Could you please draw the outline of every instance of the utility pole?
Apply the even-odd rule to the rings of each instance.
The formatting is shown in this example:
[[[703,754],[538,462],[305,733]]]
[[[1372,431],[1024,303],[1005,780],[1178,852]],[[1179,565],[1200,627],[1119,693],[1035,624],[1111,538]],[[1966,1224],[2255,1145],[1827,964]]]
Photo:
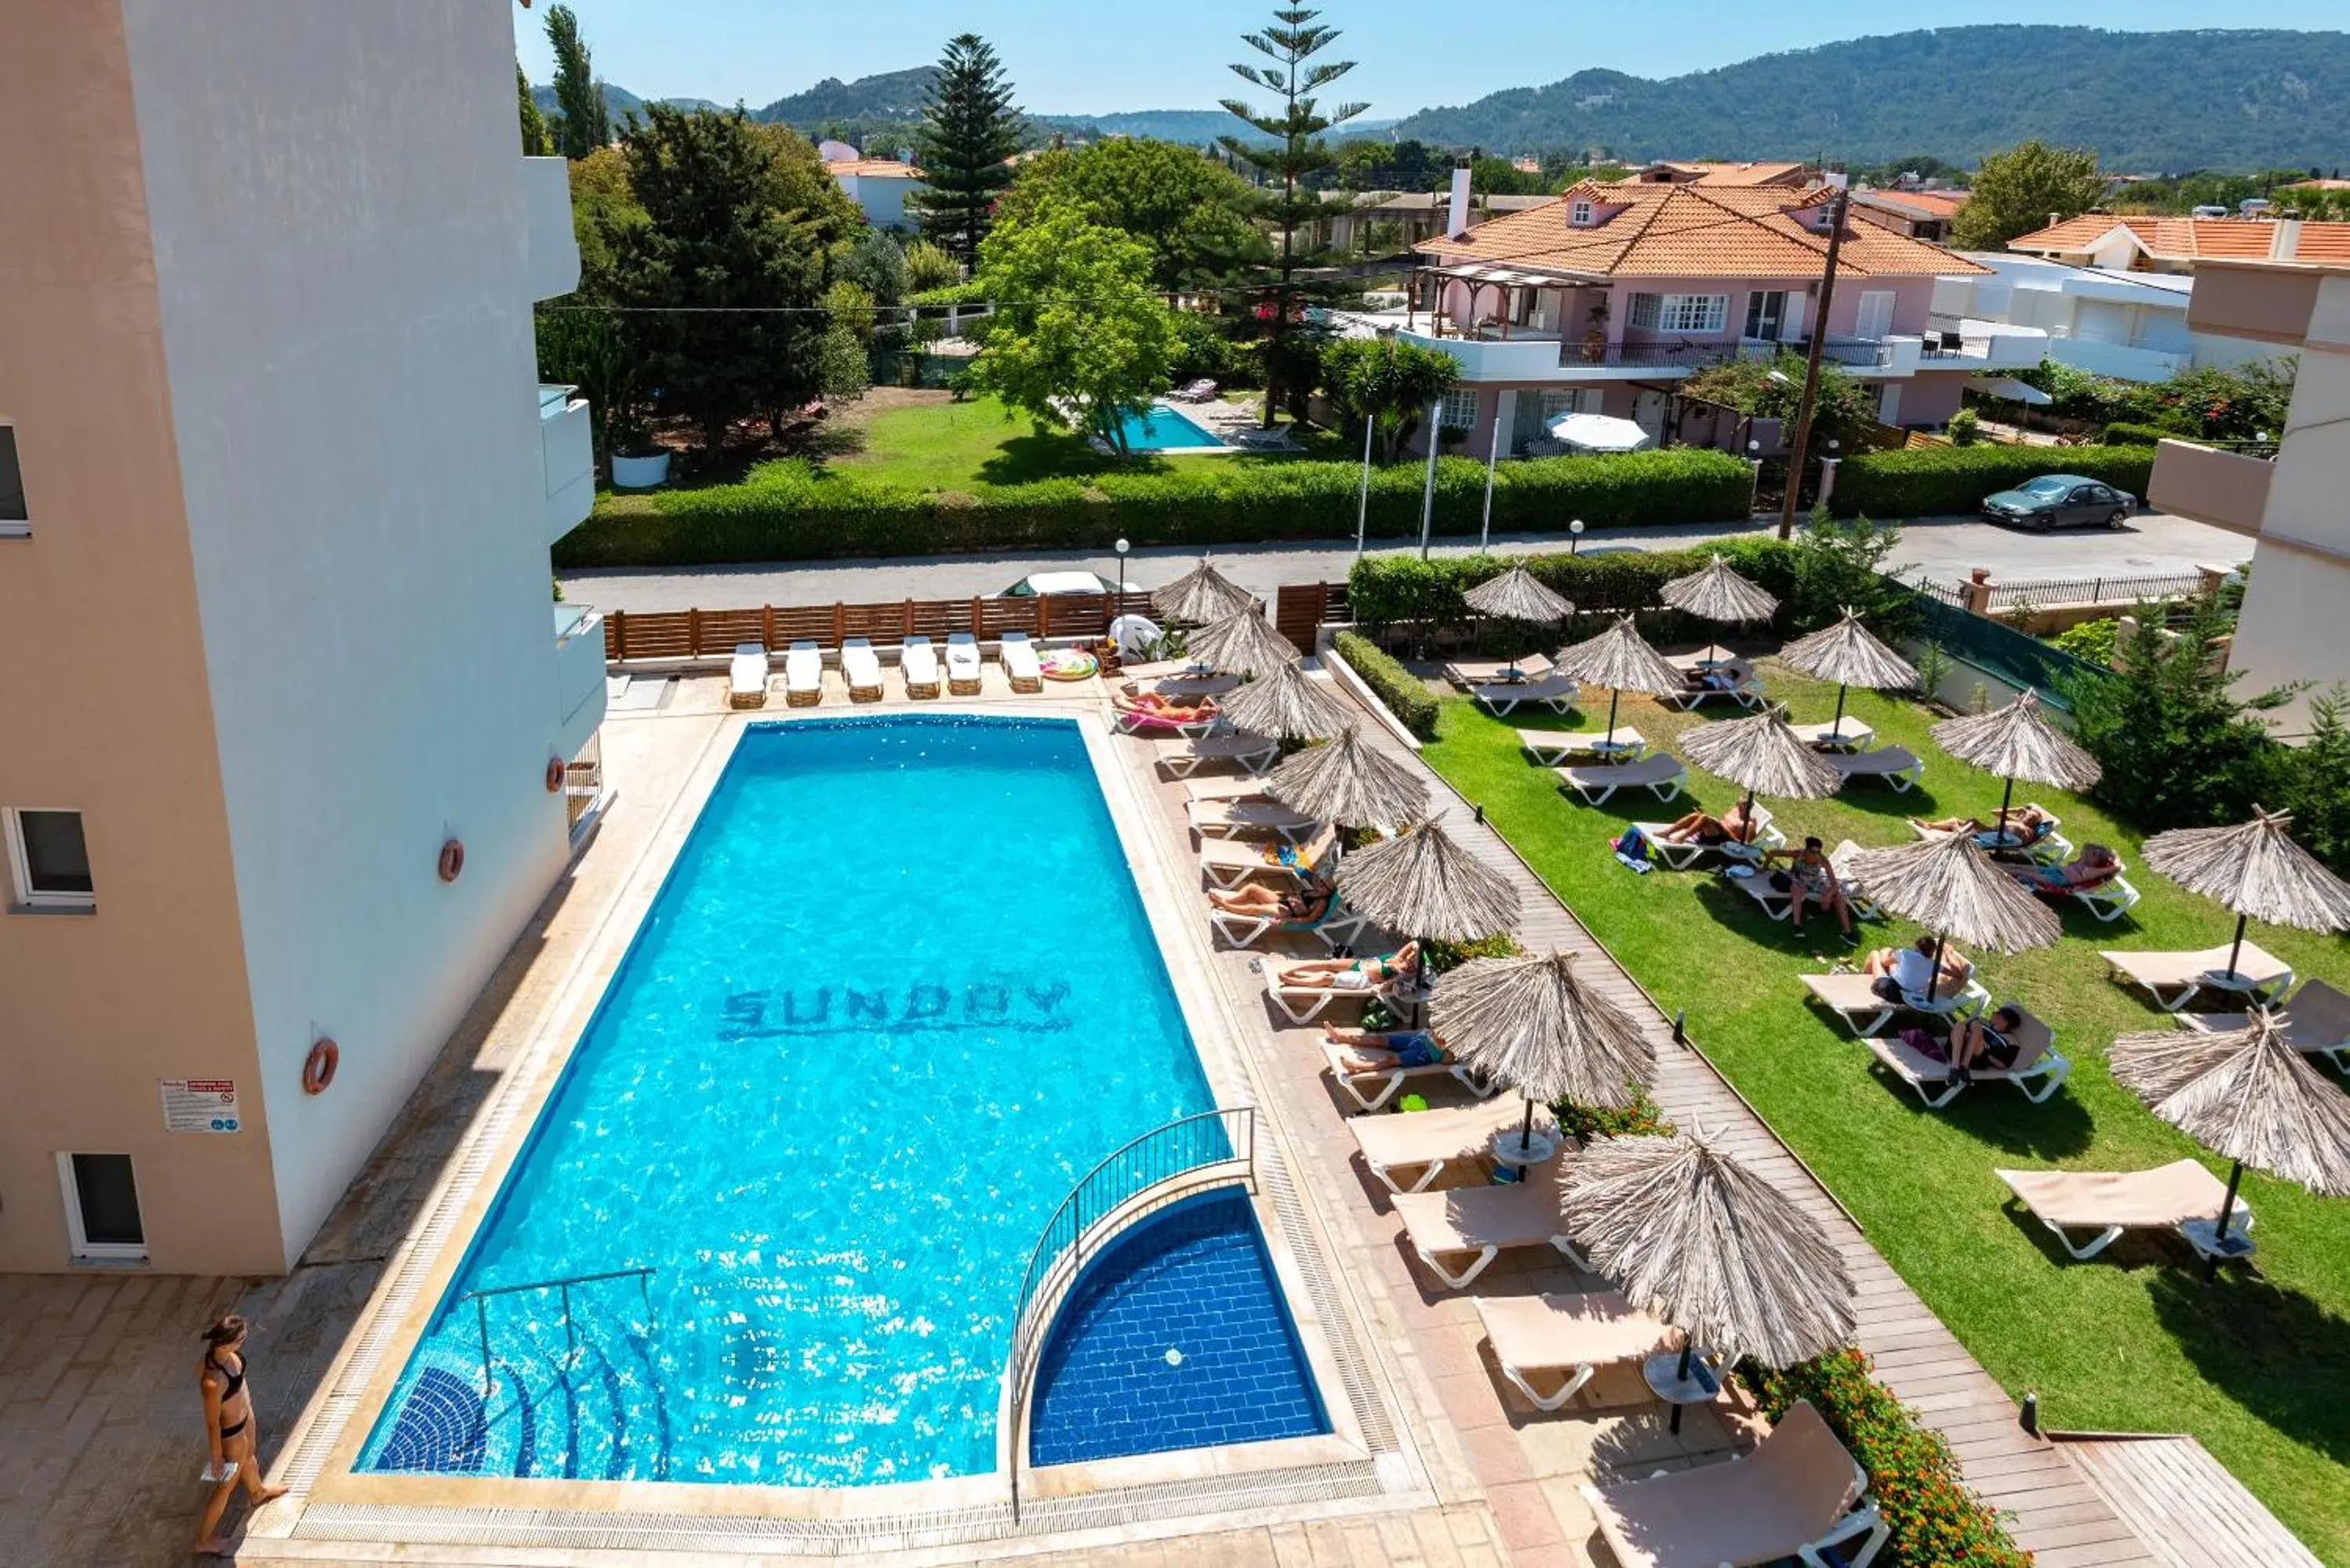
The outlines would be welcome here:
[[[1804,377],[1790,455],[1790,462],[1777,537],[1784,541],[1792,537],[1813,414],[1848,202],[1848,187],[1839,186],[1830,214],[1831,230],[1826,251],[1817,307],[1809,339]]]

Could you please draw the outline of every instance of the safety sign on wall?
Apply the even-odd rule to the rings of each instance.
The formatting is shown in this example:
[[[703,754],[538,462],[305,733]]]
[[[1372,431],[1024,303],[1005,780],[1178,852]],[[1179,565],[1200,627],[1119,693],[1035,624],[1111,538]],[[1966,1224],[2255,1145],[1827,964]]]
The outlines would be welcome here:
[[[180,1133],[234,1133],[241,1129],[235,1082],[232,1080],[165,1078],[160,1081],[166,1131]]]

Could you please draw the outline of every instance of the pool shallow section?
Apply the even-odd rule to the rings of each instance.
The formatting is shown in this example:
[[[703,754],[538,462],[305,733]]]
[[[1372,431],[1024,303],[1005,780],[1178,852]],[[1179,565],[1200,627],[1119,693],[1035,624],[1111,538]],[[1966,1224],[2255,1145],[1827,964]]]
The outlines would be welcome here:
[[[984,1475],[995,1469],[997,1409],[1023,1265],[1069,1186],[1114,1148],[1213,1102],[1079,732],[1066,721],[931,715],[748,726],[389,1397],[354,1468],[362,1472],[825,1488]]]

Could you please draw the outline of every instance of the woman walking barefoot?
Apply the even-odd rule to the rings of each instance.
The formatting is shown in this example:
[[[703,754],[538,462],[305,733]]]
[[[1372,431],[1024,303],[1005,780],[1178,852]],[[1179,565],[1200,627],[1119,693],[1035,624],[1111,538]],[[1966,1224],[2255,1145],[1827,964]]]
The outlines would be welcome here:
[[[241,1482],[255,1509],[285,1495],[285,1489],[264,1487],[257,1455],[257,1428],[246,1377],[244,1350],[248,1326],[243,1317],[229,1314],[203,1333],[206,1348],[198,1368],[209,1441],[209,1462],[203,1475],[215,1486],[203,1517],[196,1553],[220,1556],[230,1549],[217,1532],[232,1494]]]

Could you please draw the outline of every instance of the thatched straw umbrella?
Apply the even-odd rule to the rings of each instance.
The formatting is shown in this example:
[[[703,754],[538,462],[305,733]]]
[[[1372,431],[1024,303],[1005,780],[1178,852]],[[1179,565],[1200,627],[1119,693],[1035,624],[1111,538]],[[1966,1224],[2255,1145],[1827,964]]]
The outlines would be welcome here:
[[[1931,731],[1935,742],[1951,755],[1999,775],[2005,781],[1996,828],[2002,838],[2015,782],[2019,779],[2077,790],[2094,785],[2103,774],[2099,763],[2054,727],[2043,714],[2037,691],[2027,688],[2012,703],[1988,713],[1945,721]]]
[[[1920,923],[1937,935],[1927,1001],[1932,1002],[1940,978],[1942,951],[1948,940],[2003,953],[2053,946],[2063,934],[2059,918],[1964,833],[1950,833],[1892,847],[1859,851],[1848,860],[1847,874],[1881,908]]]
[[[1688,759],[1704,770],[1747,788],[1744,816],[1752,823],[1756,794],[1795,799],[1821,799],[1835,794],[1844,784],[1844,776],[1804,742],[1774,711],[1744,718],[1705,723],[1682,734],[1679,747]]]
[[[1836,709],[1830,733],[1830,741],[1838,740],[1848,689],[1854,685],[1871,690],[1907,690],[1920,686],[1922,678],[1916,669],[1866,628],[1856,613],[1848,607],[1840,621],[1783,647],[1778,658],[1792,668],[1818,679],[1837,680],[1839,688]]]
[[[2144,842],[2145,862],[2182,886],[2222,904],[2239,916],[2230,956],[2229,973],[2233,976],[2249,918],[2324,934],[2350,929],[2350,888],[2287,835],[2291,814],[2265,812],[2256,805],[2252,821],[2229,827],[2178,829],[2158,834]]]
[[[2207,1278],[2221,1255],[2248,1249],[2228,1247],[2228,1229],[2244,1167],[2251,1165],[2327,1197],[2350,1196],[2350,1100],[2302,1056],[2272,1012],[2254,1010],[2246,1028],[2227,1032],[2157,1031],[2116,1038],[2108,1056],[2113,1077],[2147,1104],[2153,1113],[2233,1164],[2207,1256]]]
[[[1779,600],[1730,566],[1718,552],[1700,571],[1666,582],[1659,593],[1665,604],[1714,623],[1737,624],[1767,621],[1777,610]],[[1721,652],[1718,640],[1709,645],[1709,652]]]
[[[1598,635],[1563,650],[1555,660],[1554,672],[1586,685],[1604,686],[1612,691],[1607,729],[1603,744],[1612,745],[1620,692],[1627,690],[1661,696],[1676,694],[1688,690],[1687,679],[1638,636],[1631,616],[1623,615]]]
[[[1256,598],[1224,576],[1211,565],[1209,556],[1202,555],[1197,568],[1151,593],[1152,607],[1163,617],[1199,625],[1217,620],[1242,610],[1257,607]]]
[[[1550,955],[1473,960],[1444,975],[1435,988],[1429,1022],[1456,1060],[1516,1089],[1527,1101],[1520,1144],[1521,1153],[1530,1155],[1533,1106],[1565,1099],[1585,1106],[1627,1107],[1656,1070],[1653,1044],[1631,1015],[1583,981],[1575,953],[1555,952]]]
[[[1349,854],[1340,864],[1333,881],[1348,907],[1391,931],[1419,940],[1473,941],[1507,930],[1519,914],[1519,894],[1505,877],[1461,847],[1436,823],[1428,820],[1386,841]]]
[[[1218,670],[1246,677],[1264,676],[1302,657],[1297,648],[1271,626],[1253,600],[1249,608],[1234,612],[1199,628],[1186,639],[1186,655]]]
[[[1427,813],[1428,793],[1425,782],[1405,763],[1364,742],[1358,726],[1349,725],[1335,741],[1302,751],[1274,768],[1266,784],[1270,795],[1305,815],[1347,826],[1399,825],[1420,820]]]
[[[1573,604],[1538,581],[1521,566],[1513,566],[1504,573],[1468,590],[1462,597],[1468,607],[1484,616],[1552,627],[1565,625],[1575,612]],[[1516,680],[1517,672],[1513,657],[1506,679]]]
[[[1569,1231],[1582,1241],[1596,1270],[1619,1281],[1627,1300],[1683,1331],[1680,1378],[1687,1381],[1699,1344],[1735,1357],[1749,1356],[1771,1367],[1785,1367],[1849,1343],[1856,1327],[1854,1288],[1841,1257],[1817,1221],[1780,1191],[1698,1135],[1667,1137],[1611,1137],[1596,1142],[1573,1161],[1563,1207]]]
[[[1337,735],[1356,723],[1358,716],[1324,681],[1309,676],[1300,664],[1285,662],[1267,676],[1248,682],[1223,701],[1220,713],[1232,727],[1243,732],[1283,740],[1311,741]]]

